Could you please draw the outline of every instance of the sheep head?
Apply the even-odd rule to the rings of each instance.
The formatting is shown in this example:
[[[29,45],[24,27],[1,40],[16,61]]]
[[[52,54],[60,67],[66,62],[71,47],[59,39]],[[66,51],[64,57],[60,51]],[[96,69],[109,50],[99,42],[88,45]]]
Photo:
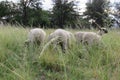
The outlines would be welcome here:
[[[100,30],[98,32],[99,35],[102,35],[108,33],[108,30],[105,28],[100,28]]]

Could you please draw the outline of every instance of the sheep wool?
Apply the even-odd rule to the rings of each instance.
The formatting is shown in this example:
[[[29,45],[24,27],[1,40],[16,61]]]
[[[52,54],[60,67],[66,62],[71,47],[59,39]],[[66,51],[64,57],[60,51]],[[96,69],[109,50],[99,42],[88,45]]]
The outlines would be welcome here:
[[[32,28],[28,34],[28,40],[26,40],[26,43],[31,43],[32,44],[37,43],[35,44],[42,45],[40,44],[44,43],[46,35],[46,32],[42,29],[38,28],[34,28],[33,30]]]
[[[82,37],[85,32],[76,32],[74,35],[77,42],[77,43],[81,43],[83,41],[82,38]]]
[[[82,37],[83,41],[81,42],[88,44],[90,44],[99,43],[101,39],[101,36],[96,33],[92,32],[85,32]]]
[[[56,30],[52,33],[49,35],[48,40],[50,40],[54,38],[58,38],[53,42],[54,46],[59,45],[61,46],[63,52],[65,52],[68,48],[70,41],[70,40],[72,37],[72,33],[63,29],[58,29]]]
[[[106,28],[101,28],[97,33],[93,32],[77,32],[74,34],[76,39],[77,43],[80,43],[81,42],[85,44],[85,43],[90,44],[99,43],[101,40],[102,35],[109,32],[107,30]]]

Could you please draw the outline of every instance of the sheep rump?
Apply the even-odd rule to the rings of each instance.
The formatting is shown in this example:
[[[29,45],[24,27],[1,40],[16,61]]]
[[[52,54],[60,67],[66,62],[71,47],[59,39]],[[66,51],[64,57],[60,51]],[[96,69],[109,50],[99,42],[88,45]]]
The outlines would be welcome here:
[[[46,38],[46,33],[43,29],[37,28],[33,29],[32,28],[28,34],[28,39],[24,42],[27,44],[32,43],[30,44],[34,44],[41,45],[43,42],[44,44],[45,36]]]
[[[106,33],[107,33],[109,32],[105,29],[107,28],[101,28],[97,33],[93,32],[77,32],[74,34],[76,39],[77,43],[89,44],[90,45],[95,43],[99,43],[101,40],[102,35]]]
[[[82,38],[82,40],[83,38],[82,43],[87,44],[95,44],[100,42],[101,40],[101,36],[96,33],[92,32],[87,32],[83,34]]]

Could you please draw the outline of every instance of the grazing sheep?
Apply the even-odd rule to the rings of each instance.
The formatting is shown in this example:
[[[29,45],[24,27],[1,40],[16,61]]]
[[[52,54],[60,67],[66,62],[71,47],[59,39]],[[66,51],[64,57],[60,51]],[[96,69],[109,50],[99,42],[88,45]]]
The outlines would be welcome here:
[[[108,33],[107,29],[105,28],[101,28],[97,33],[93,32],[77,32],[76,31],[75,36],[77,43],[80,43],[81,42],[85,44],[85,43],[88,44],[99,43],[101,39],[101,36],[106,33]]]
[[[85,32],[76,32],[74,35],[77,42],[78,43],[82,43],[83,39],[82,41],[82,37]]]
[[[101,36],[105,34],[106,33],[108,33],[108,30],[105,28],[100,28],[100,30],[96,33]]]
[[[33,29],[32,28],[28,34],[28,38],[25,42],[25,44],[29,45],[30,44],[35,44],[39,45],[43,44],[46,36],[46,33],[43,29],[37,28]]]
[[[74,45],[72,44],[75,42],[75,38],[73,34],[74,33],[72,33],[68,31],[67,30],[68,40],[68,46],[69,48]]]
[[[53,42],[54,47],[55,46],[60,45],[62,49],[63,52],[65,52],[68,48],[69,47],[71,38],[74,36],[71,32],[61,29],[58,29],[56,30],[52,33],[49,35],[48,40],[50,40],[56,38]]]

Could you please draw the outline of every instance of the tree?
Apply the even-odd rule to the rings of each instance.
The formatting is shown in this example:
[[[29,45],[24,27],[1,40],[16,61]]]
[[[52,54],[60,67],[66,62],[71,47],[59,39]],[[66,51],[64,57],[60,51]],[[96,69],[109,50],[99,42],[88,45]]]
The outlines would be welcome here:
[[[29,17],[27,16],[29,16],[28,12],[29,14],[29,10],[33,9],[31,10],[37,9],[41,9],[41,4],[42,6],[41,0],[20,0],[20,10],[22,14],[23,19],[22,17],[23,20],[22,21],[23,25],[25,25],[25,26],[29,24],[29,21],[28,23],[29,19],[28,20]]]
[[[36,27],[40,26],[42,27],[46,26],[50,26],[50,14],[49,14],[50,12],[44,10],[43,11],[41,7],[42,3],[41,0],[21,0],[20,3],[15,3],[7,1],[4,1],[0,2],[0,19],[4,18],[4,21],[9,23],[11,24],[15,24],[16,26],[16,22],[18,26],[19,24],[25,26],[23,27],[30,26]]]
[[[40,26],[43,27],[48,26],[48,28],[50,24],[49,17],[49,12],[47,11],[45,11],[41,9],[31,9],[31,8],[28,10],[30,14],[28,16],[29,22],[28,20],[28,25],[31,26],[36,27]]]
[[[120,18],[120,2],[118,3],[116,3],[115,6],[116,10],[117,10],[115,14],[114,14],[119,20]]]
[[[8,2],[10,1],[1,1],[0,4],[0,20],[3,20],[3,18],[5,22],[10,23],[12,22],[12,18],[13,18],[16,11],[15,10],[16,6],[12,1]]]
[[[115,6],[116,8],[120,15],[120,2],[118,4],[117,2]]]
[[[76,20],[77,21],[79,14],[78,16],[77,10],[76,12],[74,8],[75,4],[74,1],[64,0],[53,0],[54,6],[52,12],[53,13],[52,18],[53,24],[61,28],[64,28],[65,25],[71,25],[75,24]]]
[[[119,3],[115,3],[115,5],[116,11],[112,14],[114,15],[116,19],[115,20],[116,22],[119,26],[120,28],[120,1]]]
[[[0,2],[0,18],[4,17],[4,16],[8,15],[9,11],[9,10],[8,6],[5,1],[1,1],[3,2]]]
[[[108,4],[109,6],[109,2],[106,0],[93,0],[89,2],[85,5],[87,5],[86,9],[87,9],[84,13],[85,16],[88,16],[87,18],[89,19],[87,20],[94,19],[95,20],[97,24],[99,24],[102,28],[104,25],[105,18],[106,19],[108,19],[108,14],[106,10],[109,8]],[[96,24],[93,24],[94,27],[96,27]]]

